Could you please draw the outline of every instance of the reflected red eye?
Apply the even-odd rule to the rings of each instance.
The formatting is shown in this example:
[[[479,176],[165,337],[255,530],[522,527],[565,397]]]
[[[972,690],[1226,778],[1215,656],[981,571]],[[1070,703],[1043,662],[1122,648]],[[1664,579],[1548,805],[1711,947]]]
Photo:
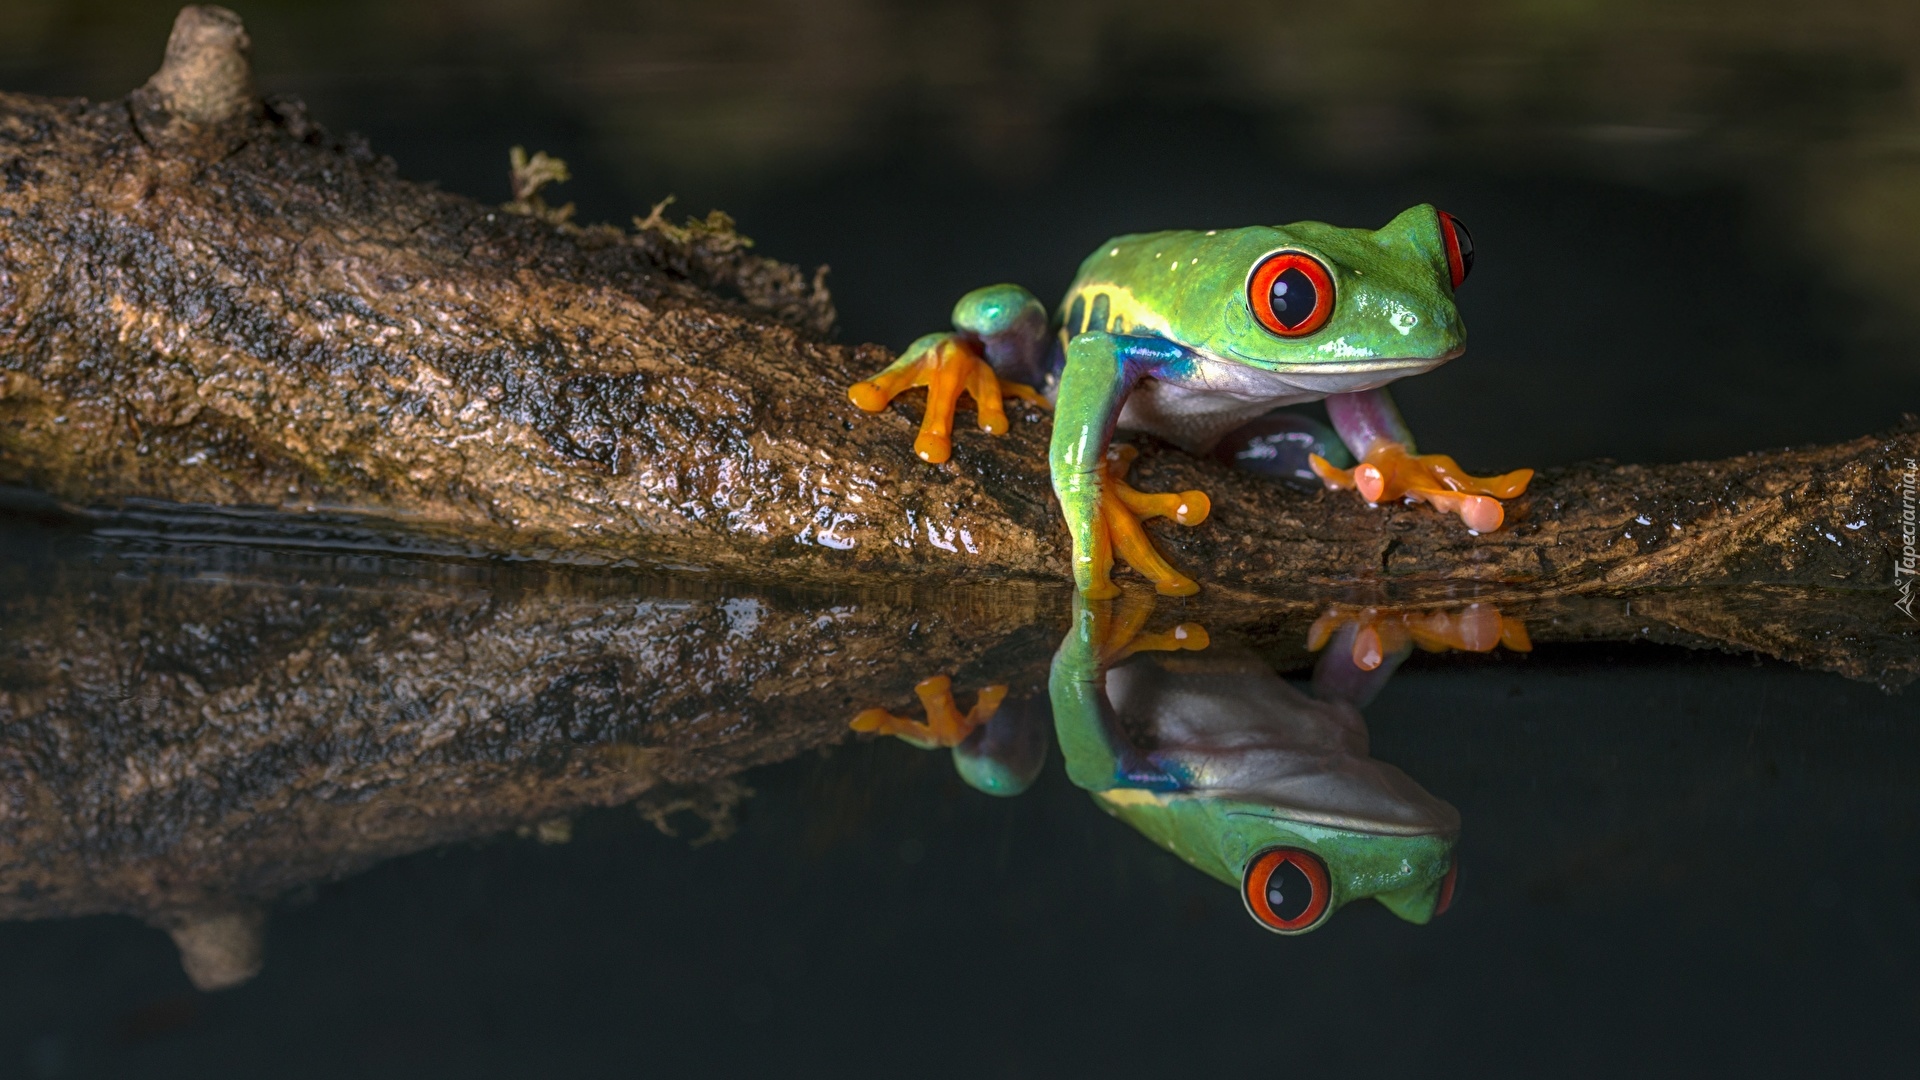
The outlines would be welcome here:
[[[1465,281],[1473,266],[1474,250],[1470,233],[1462,223],[1446,212],[1437,212],[1449,267],[1452,287],[1456,289]]]
[[[1436,917],[1444,913],[1449,909],[1454,896],[1456,885],[1458,867],[1457,862],[1451,866],[1441,884],[1438,899],[1434,913]]]
[[[1280,933],[1299,933],[1313,928],[1327,914],[1331,897],[1330,879],[1324,862],[1311,852],[1293,848],[1277,848],[1263,852],[1250,863],[1243,879],[1243,900],[1256,921],[1268,929]]]
[[[1282,251],[1267,257],[1255,267],[1250,277],[1248,299],[1256,319],[1269,331],[1283,337],[1299,337],[1311,334],[1323,327],[1332,313],[1335,291],[1330,273],[1319,260],[1298,251]]]

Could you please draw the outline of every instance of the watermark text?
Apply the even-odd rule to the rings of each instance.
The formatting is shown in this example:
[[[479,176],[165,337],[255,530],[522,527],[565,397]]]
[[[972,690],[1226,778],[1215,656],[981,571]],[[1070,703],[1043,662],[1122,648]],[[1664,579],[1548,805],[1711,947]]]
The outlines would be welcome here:
[[[1895,587],[1899,595],[1894,605],[1910,618],[1920,621],[1914,610],[1916,582],[1920,575],[1920,510],[1916,504],[1916,480],[1920,473],[1920,466],[1914,458],[1906,458],[1898,483],[1900,510],[1898,518],[1901,547],[1895,561],[1894,575]]]

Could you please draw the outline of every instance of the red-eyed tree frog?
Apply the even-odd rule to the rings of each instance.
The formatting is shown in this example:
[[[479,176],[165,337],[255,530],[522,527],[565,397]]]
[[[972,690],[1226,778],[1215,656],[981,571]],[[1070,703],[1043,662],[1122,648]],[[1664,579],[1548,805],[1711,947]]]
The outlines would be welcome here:
[[[1404,645],[1370,671],[1351,662],[1354,624],[1341,629],[1317,666],[1312,694],[1300,691],[1252,654],[1206,647],[1206,635],[1187,625],[1167,634],[1137,634],[1139,616],[1088,603],[1076,606],[1075,623],[1054,657],[1048,693],[1068,776],[1115,816],[1198,869],[1237,888],[1253,920],[1276,934],[1298,934],[1315,929],[1347,902],[1371,897],[1410,923],[1424,924],[1451,904],[1460,818],[1454,807],[1430,794],[1401,770],[1369,756],[1367,727],[1360,711],[1412,649]]]
[[[1199,454],[1278,407],[1324,398],[1337,436],[1318,440],[1311,469],[1329,488],[1355,488],[1372,504],[1404,496],[1456,514],[1476,533],[1497,529],[1505,519],[1501,502],[1525,491],[1531,469],[1485,478],[1468,475],[1448,456],[1421,455],[1384,386],[1397,378],[1429,370],[1462,353],[1466,332],[1453,297],[1473,266],[1473,242],[1460,222],[1427,204],[1407,210],[1378,230],[1339,228],[1316,222],[1217,230],[1158,232],[1114,237],[1084,261],[1053,317],[1027,289],[1006,283],[968,292],[952,311],[955,330],[921,337],[880,374],[849,389],[855,405],[876,413],[909,387],[928,387],[927,410],[914,448],[924,460],[938,464],[950,456],[954,407],[963,391],[973,397],[982,429],[997,434],[1008,429],[1003,400],[1007,395],[1054,406],[1050,472],[1073,540],[1072,565],[1078,592],[1092,599],[1118,595],[1110,576],[1114,552],[1168,595],[1192,595],[1199,585],[1167,563],[1141,529],[1140,520],[1163,515],[1188,526],[1201,523],[1211,509],[1204,493],[1145,494],[1123,482],[1128,456],[1112,453],[1115,428],[1147,432]]]

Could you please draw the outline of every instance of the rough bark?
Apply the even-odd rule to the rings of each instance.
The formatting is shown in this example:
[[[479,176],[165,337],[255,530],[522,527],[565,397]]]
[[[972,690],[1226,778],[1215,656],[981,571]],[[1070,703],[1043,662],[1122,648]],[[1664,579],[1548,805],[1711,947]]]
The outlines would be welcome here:
[[[723,221],[677,230],[656,217],[634,234],[511,213],[403,180],[361,144],[331,140],[293,103],[253,99],[238,24],[189,9],[155,80],[123,103],[0,96],[0,479],[88,509],[137,498],[308,511],[345,508],[406,523],[419,535],[498,552],[587,560],[653,559],[790,579],[873,580],[895,575],[1062,580],[1066,546],[1045,475],[1046,417],[1016,404],[1015,432],[1001,439],[963,430],[950,463],[929,467],[910,452],[914,403],[869,417],[847,402],[843,388],[887,359],[880,348],[835,346],[807,328],[831,317],[823,295],[795,271],[748,255]],[[1227,596],[1362,586],[1404,597],[1470,585],[1507,598],[1739,582],[1885,590],[1898,537],[1894,468],[1920,451],[1920,434],[1908,430],[1834,446],[1659,468],[1587,464],[1543,473],[1497,535],[1476,538],[1424,507],[1366,508],[1350,495],[1303,495],[1153,446],[1138,469],[1145,486],[1201,486],[1217,508],[1205,527],[1159,533],[1173,558]]]

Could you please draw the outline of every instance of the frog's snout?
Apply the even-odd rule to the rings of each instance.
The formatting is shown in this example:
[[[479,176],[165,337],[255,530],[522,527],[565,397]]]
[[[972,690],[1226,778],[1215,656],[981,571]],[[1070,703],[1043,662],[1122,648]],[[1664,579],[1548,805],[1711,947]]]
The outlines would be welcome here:
[[[1436,305],[1423,309],[1412,305],[1396,304],[1385,320],[1394,333],[1388,335],[1389,340],[1396,339],[1402,355],[1414,358],[1424,358],[1442,362],[1458,357],[1465,351],[1466,335],[1464,324],[1455,308],[1450,305]]]

